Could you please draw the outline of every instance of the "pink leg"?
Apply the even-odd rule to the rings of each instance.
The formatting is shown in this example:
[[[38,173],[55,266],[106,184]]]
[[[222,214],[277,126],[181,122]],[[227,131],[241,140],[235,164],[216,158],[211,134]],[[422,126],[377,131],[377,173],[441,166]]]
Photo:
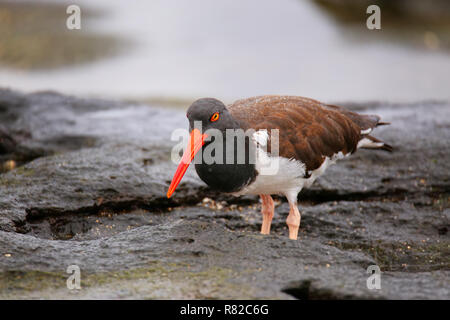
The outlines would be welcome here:
[[[269,234],[272,220],[274,212],[274,203],[272,197],[269,195],[260,195],[262,202],[262,207],[261,211],[263,218],[263,220],[261,230],[261,234]]]
[[[288,216],[286,220],[289,230],[289,238],[293,240],[297,240],[298,236],[298,231],[300,226],[301,216],[297,206],[297,203],[291,203],[290,201],[290,211]]]

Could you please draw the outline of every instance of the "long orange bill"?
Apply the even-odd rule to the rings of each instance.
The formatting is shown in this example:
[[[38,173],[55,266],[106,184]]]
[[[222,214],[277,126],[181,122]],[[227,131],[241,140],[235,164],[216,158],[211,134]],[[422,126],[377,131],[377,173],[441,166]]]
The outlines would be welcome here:
[[[195,155],[201,148],[205,144],[204,140],[209,136],[206,134],[201,134],[200,130],[194,128],[191,132],[190,137],[187,148],[185,150],[172,180],[171,184],[167,193],[167,197],[170,198],[180,182],[191,162],[195,156]]]

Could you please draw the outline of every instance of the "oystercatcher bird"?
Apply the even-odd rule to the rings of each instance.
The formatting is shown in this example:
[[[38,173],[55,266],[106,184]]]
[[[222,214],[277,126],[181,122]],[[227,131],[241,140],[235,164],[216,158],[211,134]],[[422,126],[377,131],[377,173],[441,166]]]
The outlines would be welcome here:
[[[212,98],[203,98],[195,101],[189,108],[187,112],[190,130],[190,139],[179,164],[166,196],[171,197],[182,178],[189,165],[197,154],[204,154],[213,140],[209,138],[208,130],[215,129],[224,134],[224,141],[229,137],[225,134],[227,130],[248,130],[252,133],[241,147],[229,148],[228,153],[232,152],[232,162],[221,161],[209,162],[203,158],[194,165],[200,178],[212,188],[237,195],[249,194],[260,195],[262,206],[262,234],[269,234],[274,210],[273,194],[280,194],[286,197],[291,207],[286,221],[290,239],[297,239],[301,216],[297,206],[298,193],[304,188],[309,186],[324,173],[326,168],[337,160],[345,157],[362,148],[392,151],[392,147],[370,135],[375,127],[389,123],[380,121],[380,117],[375,115],[363,115],[352,112],[338,106],[328,105],[312,99],[295,96],[283,96],[267,95],[240,100],[227,107],[219,100]],[[238,162],[235,157],[239,152],[244,153],[244,161]],[[275,163],[274,169],[267,173],[264,168]],[[228,152],[224,142],[223,147],[225,157]],[[276,137],[277,143],[274,147],[271,143]],[[277,149],[277,154],[268,149],[269,145],[271,149]]]

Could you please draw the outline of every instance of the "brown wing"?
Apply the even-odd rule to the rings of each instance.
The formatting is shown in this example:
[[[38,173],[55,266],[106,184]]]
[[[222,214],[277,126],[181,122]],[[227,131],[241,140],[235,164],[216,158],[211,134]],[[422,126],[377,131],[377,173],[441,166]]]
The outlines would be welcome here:
[[[326,157],[330,157],[339,152],[346,154],[354,152],[359,141],[362,137],[361,132],[362,128],[377,126],[378,118],[366,118],[339,107],[326,105],[311,99],[293,96],[260,96],[237,101],[228,107],[233,118],[239,122],[242,128],[246,130],[250,128],[257,130],[262,129],[267,129],[269,134],[271,129],[279,129],[279,156],[301,160],[306,166],[306,172],[319,168]]]

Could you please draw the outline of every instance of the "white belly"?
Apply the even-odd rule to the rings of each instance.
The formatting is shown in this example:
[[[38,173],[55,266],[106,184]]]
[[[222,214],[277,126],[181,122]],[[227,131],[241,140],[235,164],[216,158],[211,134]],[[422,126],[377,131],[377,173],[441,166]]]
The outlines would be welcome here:
[[[328,167],[345,156],[340,152],[331,157],[324,157],[324,161],[320,167],[310,172],[309,178],[304,178],[305,174],[305,164],[298,160],[279,157],[273,157],[269,155],[261,148],[257,148],[257,153],[255,167],[259,174],[253,182],[238,192],[232,194],[236,195],[251,194],[257,195],[260,194],[283,194],[289,199],[295,201],[298,194],[304,187],[309,187],[319,176],[323,174]]]

